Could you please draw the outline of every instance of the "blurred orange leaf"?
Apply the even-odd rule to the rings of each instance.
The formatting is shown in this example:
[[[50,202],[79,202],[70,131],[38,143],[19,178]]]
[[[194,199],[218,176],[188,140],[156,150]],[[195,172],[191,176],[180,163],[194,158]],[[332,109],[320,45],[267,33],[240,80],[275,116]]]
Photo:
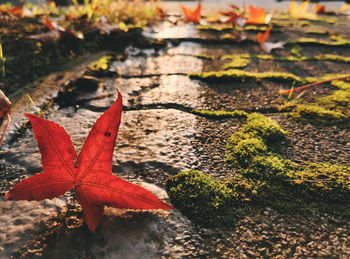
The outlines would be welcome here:
[[[5,8],[0,9],[0,13],[8,13],[20,16],[21,18],[23,15],[23,5],[19,5],[21,6],[17,6],[12,8],[7,9]]]
[[[194,23],[198,24],[200,20],[201,16],[201,11],[202,5],[200,1],[198,4],[198,5],[195,10],[192,10],[186,7],[182,6],[181,7],[183,12],[185,16],[185,21],[189,23]]]
[[[350,5],[346,3],[344,3],[341,7],[340,9],[340,13],[346,14],[350,14]]]
[[[271,14],[266,14],[264,9],[262,8],[258,8],[254,6],[250,5],[248,5],[248,9],[249,17],[247,21],[246,20],[246,24],[267,24],[270,22],[271,18]]]
[[[314,5],[313,8],[312,7],[314,13],[321,14],[326,14],[327,12],[325,6],[320,4],[321,3],[318,3]]]
[[[267,42],[267,40],[269,36],[272,29],[272,27],[271,27],[268,29],[263,33],[258,33],[257,36],[257,40],[261,47],[265,52],[270,53],[272,49],[283,48],[286,42],[279,41],[277,42]]]

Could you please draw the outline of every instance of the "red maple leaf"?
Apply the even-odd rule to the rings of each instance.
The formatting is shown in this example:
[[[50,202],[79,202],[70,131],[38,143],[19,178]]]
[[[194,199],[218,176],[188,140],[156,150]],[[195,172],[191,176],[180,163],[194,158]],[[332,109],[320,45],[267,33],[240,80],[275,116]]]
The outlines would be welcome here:
[[[31,122],[42,158],[43,172],[26,179],[14,186],[5,196],[5,200],[41,200],[57,197],[74,188],[74,190],[78,201],[82,206],[87,224],[90,230],[95,231],[103,216],[104,206],[126,209],[159,209],[168,210],[173,208],[159,199],[151,192],[139,186],[130,183],[112,174],[112,156],[121,119],[122,107],[122,98],[120,94],[115,102],[94,124],[78,156],[77,155],[69,136],[63,128],[53,122],[29,114],[25,115]]]

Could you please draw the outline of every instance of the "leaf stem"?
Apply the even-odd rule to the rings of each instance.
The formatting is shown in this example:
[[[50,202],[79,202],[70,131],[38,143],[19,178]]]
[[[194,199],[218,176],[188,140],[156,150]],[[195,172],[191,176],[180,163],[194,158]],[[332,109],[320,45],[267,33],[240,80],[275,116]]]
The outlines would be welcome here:
[[[344,76],[336,78],[329,79],[318,82],[311,83],[300,87],[288,90],[281,90],[280,89],[279,94],[284,95],[289,95],[291,93],[297,92],[311,87],[316,86],[321,84],[326,83],[333,81],[342,80],[350,79],[350,75],[346,75],[348,76]]]

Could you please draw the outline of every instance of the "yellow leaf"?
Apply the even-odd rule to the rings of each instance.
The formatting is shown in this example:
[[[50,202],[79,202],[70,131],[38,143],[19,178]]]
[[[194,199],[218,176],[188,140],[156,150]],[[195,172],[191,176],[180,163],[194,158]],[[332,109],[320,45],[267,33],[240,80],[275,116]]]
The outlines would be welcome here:
[[[307,8],[308,10],[309,1],[304,1],[300,4],[298,4],[294,1],[291,1],[290,4],[289,12],[291,17],[294,18],[298,19],[302,19],[317,20],[317,16],[316,13],[308,11]]]

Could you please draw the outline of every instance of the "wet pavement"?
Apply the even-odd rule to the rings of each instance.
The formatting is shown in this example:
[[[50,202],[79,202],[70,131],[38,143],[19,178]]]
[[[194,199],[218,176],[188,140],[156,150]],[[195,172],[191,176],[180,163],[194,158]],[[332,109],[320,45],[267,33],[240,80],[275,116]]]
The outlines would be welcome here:
[[[39,83],[32,96],[37,107],[25,106],[26,111],[43,108],[42,104],[50,104],[45,107],[45,117],[63,126],[70,135],[75,146],[79,150],[95,120],[114,102],[119,89],[124,99],[124,110],[113,158],[113,173],[153,191],[161,198],[169,202],[163,183],[169,177],[183,170],[197,169],[223,180],[235,173],[224,161],[226,138],[241,127],[238,119],[211,119],[193,114],[192,109],[229,110],[239,109],[262,112],[276,120],[290,133],[291,144],[285,152],[288,157],[297,162],[307,161],[349,164],[350,160],[349,130],[335,127],[318,127],[293,121],[274,108],[284,102],[278,94],[278,90],[291,87],[284,82],[260,81],[209,82],[189,79],[188,74],[222,69],[222,56],[242,53],[263,54],[256,43],[226,43],[217,45],[210,40],[217,35],[202,32],[192,25],[173,27],[166,23],[145,34],[149,37],[166,39],[168,46],[159,50],[130,48],[126,50],[124,59],[114,61],[105,72],[94,75],[97,82],[96,89],[83,90],[77,95],[58,94],[66,84],[73,84],[87,71],[85,62],[74,71],[53,75]],[[0,200],[0,258],[35,258],[41,256],[48,258],[175,258],[350,258],[350,221],[341,217],[317,212],[312,215],[286,215],[267,208],[262,211],[247,211],[247,216],[233,223],[231,229],[208,229],[194,224],[176,209],[168,213],[122,211],[114,209],[107,209],[102,223],[95,235],[89,233],[83,222],[80,209],[73,199],[72,193],[68,193],[62,197],[38,202],[22,202]],[[40,171],[41,165],[39,152],[31,130],[21,117],[23,106],[18,104],[13,111],[15,123],[4,147],[0,163],[1,173],[1,193],[5,194],[10,187],[21,179]],[[328,73],[350,72],[347,64],[332,62],[284,62],[252,60],[248,69],[255,72],[274,71],[294,73],[301,77],[322,75]],[[350,56],[349,49],[329,48],[315,50],[313,46],[304,46],[303,53],[312,55],[312,51],[322,51]],[[312,99],[330,90],[326,87],[310,91],[305,98]],[[215,60],[205,60],[195,55],[213,55]],[[293,46],[287,46],[279,55],[288,55]],[[170,41],[177,38],[188,39],[174,44]],[[255,33],[247,34],[253,38]]]

